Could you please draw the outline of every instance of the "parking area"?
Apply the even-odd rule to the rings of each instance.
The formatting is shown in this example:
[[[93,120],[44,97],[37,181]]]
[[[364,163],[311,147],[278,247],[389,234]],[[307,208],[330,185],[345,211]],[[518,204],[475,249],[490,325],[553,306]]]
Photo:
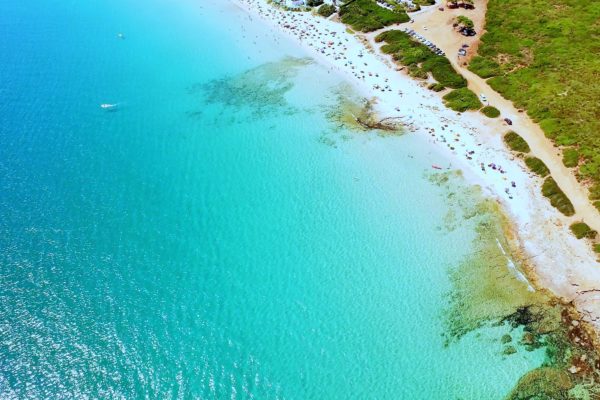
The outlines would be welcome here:
[[[440,56],[445,56],[445,53],[434,44],[421,35],[414,31],[414,30],[406,28],[403,28],[402,31],[403,31],[424,45],[428,47],[431,51]]]

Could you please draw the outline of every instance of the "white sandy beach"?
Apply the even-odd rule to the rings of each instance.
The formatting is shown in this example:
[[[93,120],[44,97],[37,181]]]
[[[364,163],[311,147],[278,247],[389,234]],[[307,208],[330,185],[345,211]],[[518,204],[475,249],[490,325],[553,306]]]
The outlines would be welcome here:
[[[461,169],[469,183],[480,185],[486,193],[500,203],[514,223],[518,244],[522,251],[524,264],[530,279],[568,301],[573,301],[584,317],[600,331],[600,269],[590,245],[584,240],[578,240],[570,233],[569,224],[574,220],[560,214],[541,193],[541,180],[528,170],[522,160],[517,158],[503,145],[502,136],[510,128],[475,111],[459,114],[445,107],[439,95],[427,89],[424,84],[408,77],[397,69],[386,56],[370,48],[372,44],[362,36],[349,33],[344,25],[306,12],[286,12],[267,4],[265,0],[236,0],[237,4],[249,12],[253,19],[259,19],[271,26],[275,34],[285,34],[295,39],[310,55],[332,71],[343,75],[365,98],[377,97],[376,111],[381,117],[402,116],[405,123],[411,127],[412,134],[422,137],[424,145],[435,146],[443,154],[437,165],[445,169]],[[530,139],[527,134],[520,131],[526,139]]]

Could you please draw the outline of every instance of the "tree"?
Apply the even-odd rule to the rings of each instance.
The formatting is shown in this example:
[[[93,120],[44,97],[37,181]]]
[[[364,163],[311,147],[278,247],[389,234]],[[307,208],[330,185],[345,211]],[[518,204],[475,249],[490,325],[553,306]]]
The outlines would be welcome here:
[[[473,22],[470,18],[461,15],[457,17],[456,22],[463,28],[472,29],[474,28],[474,24]]]
[[[336,12],[336,9],[334,5],[326,4],[324,4],[320,6],[318,10],[318,14],[326,18],[330,16]]]

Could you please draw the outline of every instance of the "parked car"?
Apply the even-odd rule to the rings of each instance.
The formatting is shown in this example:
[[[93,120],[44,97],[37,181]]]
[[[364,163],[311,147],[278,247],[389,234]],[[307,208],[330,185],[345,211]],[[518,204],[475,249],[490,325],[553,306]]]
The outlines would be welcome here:
[[[504,118],[504,120],[508,125],[512,125],[513,124],[512,120],[508,118]]]
[[[475,30],[471,28],[464,27],[462,28],[461,28],[459,32],[464,36],[474,36],[476,35],[476,31]]]
[[[481,93],[483,94],[480,94],[480,98],[482,102],[487,102],[487,98],[485,94]]]

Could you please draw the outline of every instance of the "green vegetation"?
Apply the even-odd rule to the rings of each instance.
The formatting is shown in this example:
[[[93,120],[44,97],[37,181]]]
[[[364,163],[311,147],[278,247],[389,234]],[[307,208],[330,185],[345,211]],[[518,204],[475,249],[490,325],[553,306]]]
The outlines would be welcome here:
[[[466,28],[470,28],[470,29],[474,28],[474,24],[472,20],[465,16],[461,15],[456,18],[456,22],[461,26]]]
[[[440,91],[447,87],[455,89],[443,97],[448,107],[456,111],[461,112],[480,109],[482,105],[475,93],[468,89],[466,80],[454,69],[446,57],[437,55],[426,46],[412,39],[407,33],[396,30],[380,33],[375,39],[378,43],[385,42],[381,49],[384,53],[393,55],[394,60],[406,66],[409,74],[415,78],[427,79],[430,72],[437,83],[429,86],[430,90]]]
[[[499,116],[500,116],[500,111],[496,108],[492,106],[486,106],[481,109],[481,111],[482,113],[489,118],[495,118]]]
[[[501,71],[498,63],[493,60],[486,59],[480,56],[475,56],[471,61],[469,65],[469,69],[474,72],[475,72],[480,76],[484,78],[488,78],[497,75],[501,73]]]
[[[412,39],[407,33],[397,30],[392,30],[380,34],[375,39],[377,43],[385,42],[381,49],[384,53],[392,55],[395,60],[408,67],[409,74],[414,77],[426,79],[429,71],[436,81],[444,87],[457,88],[461,88],[466,87],[467,83],[465,79],[454,69],[446,57],[437,55],[426,46]]]
[[[600,253],[600,243],[596,243],[598,244],[594,244],[593,247],[594,252],[599,253]]]
[[[586,223],[582,222],[577,222],[570,225],[570,229],[575,236],[579,239],[585,238],[594,239],[597,235],[597,231],[591,229]]]
[[[439,83],[433,83],[429,85],[428,84],[428,89],[433,90],[431,91],[439,92],[445,89],[444,85],[443,85]]]
[[[525,160],[526,165],[528,166],[530,170],[538,175],[543,178],[544,178],[550,174],[549,170],[543,161],[538,158],[534,157],[527,157]]]
[[[540,367],[531,371],[522,377],[507,398],[507,400],[523,400],[532,399],[532,400],[569,399],[568,391],[574,386],[568,372],[556,368],[546,367]]]
[[[526,141],[519,135],[512,131],[508,131],[504,136],[504,140],[508,147],[512,150],[517,152],[526,153],[530,153],[530,148]],[[535,160],[539,161],[545,168],[546,166],[539,159],[535,158]],[[532,157],[527,159],[533,159]]]
[[[374,31],[393,24],[399,23],[408,22],[410,19],[404,10],[392,11],[377,5],[374,0],[356,0],[346,6],[342,6],[339,11],[342,22],[351,26],[356,31],[369,32]]]
[[[319,7],[318,11],[318,14],[326,18],[327,18],[337,11],[336,10],[335,6],[334,6],[330,4],[324,4]]]
[[[420,11],[422,6],[428,6],[436,4],[436,0],[412,0],[412,5],[408,4],[402,4],[403,7],[409,12],[413,12]]]
[[[453,110],[460,112],[463,112],[469,110],[475,110],[480,109],[482,105],[478,98],[476,94],[469,89],[465,87],[464,88],[456,89],[442,97],[446,105]]]
[[[577,149],[573,148],[566,148],[563,152],[563,164],[567,167],[572,168],[577,166],[579,162],[579,153]]]
[[[325,2],[322,0],[307,0],[306,5],[310,7],[314,7],[322,5]]]
[[[556,208],[562,213],[567,216],[572,216],[575,212],[574,208],[571,202],[558,185],[552,177],[548,177],[544,182],[542,188],[542,192],[544,196],[549,198],[551,205]]]
[[[600,71],[600,38],[600,3],[596,1],[556,0],[489,0],[486,18],[486,32],[482,37],[478,56],[471,61],[469,69],[485,78],[491,77],[488,82],[494,89],[513,102],[517,107],[526,109],[528,113],[542,128],[547,136],[561,146],[578,148],[577,161],[572,151],[565,159],[565,165],[578,166],[577,173],[580,179],[592,181],[593,185],[590,191],[592,199],[600,199],[600,117],[598,103],[600,96],[600,84],[597,84]]]

